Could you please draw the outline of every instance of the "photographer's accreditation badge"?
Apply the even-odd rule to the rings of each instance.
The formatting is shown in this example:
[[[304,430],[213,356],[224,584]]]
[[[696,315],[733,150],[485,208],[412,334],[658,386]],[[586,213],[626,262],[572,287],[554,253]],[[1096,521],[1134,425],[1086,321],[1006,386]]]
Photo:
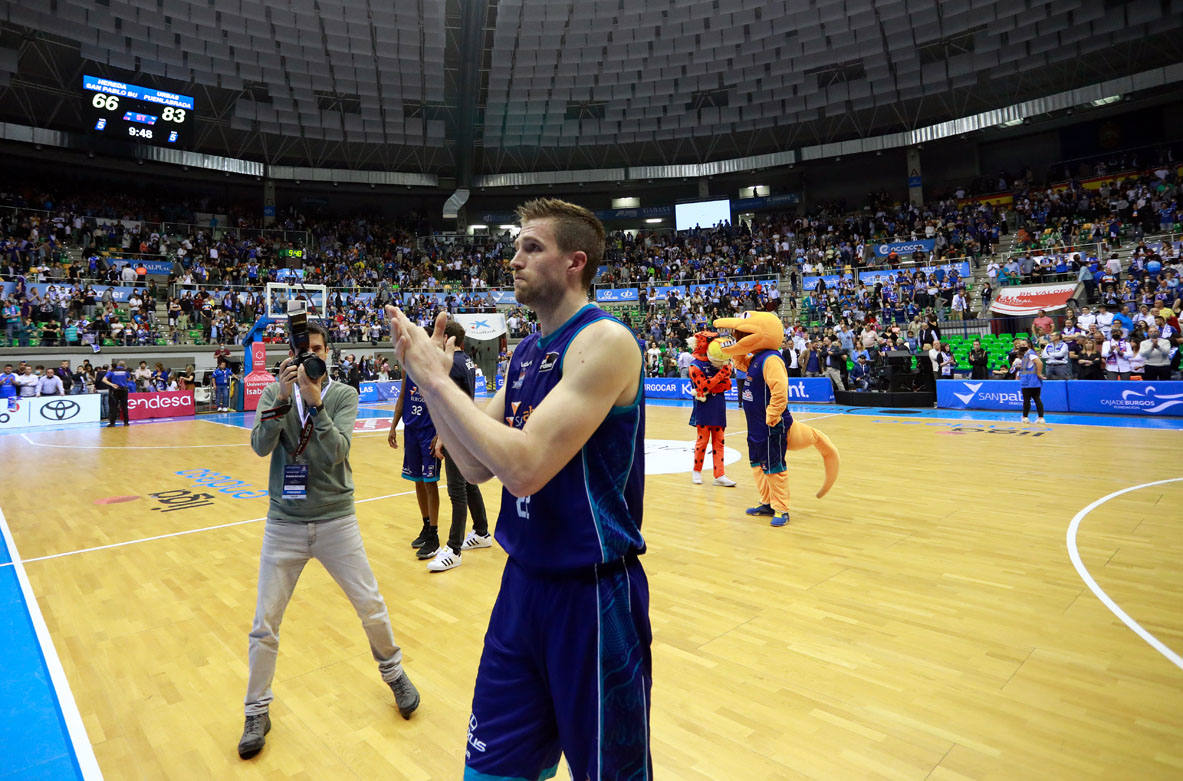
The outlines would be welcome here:
[[[309,468],[307,464],[291,464],[284,467],[284,472],[282,498],[286,500],[302,500],[307,498],[307,491]]]

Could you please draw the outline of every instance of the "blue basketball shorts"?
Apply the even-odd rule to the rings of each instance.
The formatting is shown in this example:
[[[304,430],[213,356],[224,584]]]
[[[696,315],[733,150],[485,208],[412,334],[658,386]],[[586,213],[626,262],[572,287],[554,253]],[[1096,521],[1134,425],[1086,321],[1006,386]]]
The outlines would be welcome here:
[[[760,432],[761,437],[753,437],[750,431],[748,437],[749,459],[751,467],[760,467],[765,474],[774,474],[786,471],[787,435],[788,427],[783,421],[775,427],[767,428]]]
[[[435,457],[431,451],[431,443],[435,435],[434,428],[424,431],[404,428],[404,453],[402,475],[404,479],[417,482],[437,482],[440,478],[441,460]]]
[[[632,558],[572,574],[544,575],[529,572],[508,558],[498,596],[492,612],[478,671],[467,738],[465,778],[469,781],[543,780],[554,776],[562,752],[575,779],[647,779],[653,777],[649,743],[649,718],[652,671],[647,579],[638,559]]]

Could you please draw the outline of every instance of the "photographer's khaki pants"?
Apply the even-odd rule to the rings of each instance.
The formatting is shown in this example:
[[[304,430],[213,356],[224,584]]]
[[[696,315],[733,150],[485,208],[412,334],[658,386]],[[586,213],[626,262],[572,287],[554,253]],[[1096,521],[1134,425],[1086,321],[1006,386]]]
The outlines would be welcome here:
[[[402,675],[401,650],[395,642],[387,610],[366,555],[355,514],[336,519],[315,523],[282,522],[267,518],[260,560],[256,614],[249,638],[249,675],[244,713],[249,716],[266,713],[273,698],[271,686],[275,671],[280,623],[304,566],[312,558],[319,560],[348,597],[361,620],[383,680],[390,683]]]

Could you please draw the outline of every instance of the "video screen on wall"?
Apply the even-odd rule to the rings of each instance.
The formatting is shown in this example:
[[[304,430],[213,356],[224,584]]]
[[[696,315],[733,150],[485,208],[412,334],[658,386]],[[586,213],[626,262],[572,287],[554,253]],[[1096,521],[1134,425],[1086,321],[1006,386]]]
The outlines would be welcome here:
[[[704,229],[712,228],[721,222],[731,222],[731,208],[730,199],[717,200],[675,204],[675,211],[676,230],[680,231],[693,229],[698,226]]]

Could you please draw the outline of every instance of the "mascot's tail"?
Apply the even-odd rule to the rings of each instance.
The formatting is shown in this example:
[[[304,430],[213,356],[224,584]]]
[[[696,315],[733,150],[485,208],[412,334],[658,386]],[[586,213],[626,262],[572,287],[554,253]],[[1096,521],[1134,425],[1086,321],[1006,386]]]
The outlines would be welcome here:
[[[840,463],[840,456],[832,441],[822,432],[804,423],[794,421],[790,427],[788,441],[788,450],[793,451],[800,450],[810,446],[816,447],[823,459],[825,474],[825,480],[822,487],[817,494],[818,499],[823,497],[837,480]]]

